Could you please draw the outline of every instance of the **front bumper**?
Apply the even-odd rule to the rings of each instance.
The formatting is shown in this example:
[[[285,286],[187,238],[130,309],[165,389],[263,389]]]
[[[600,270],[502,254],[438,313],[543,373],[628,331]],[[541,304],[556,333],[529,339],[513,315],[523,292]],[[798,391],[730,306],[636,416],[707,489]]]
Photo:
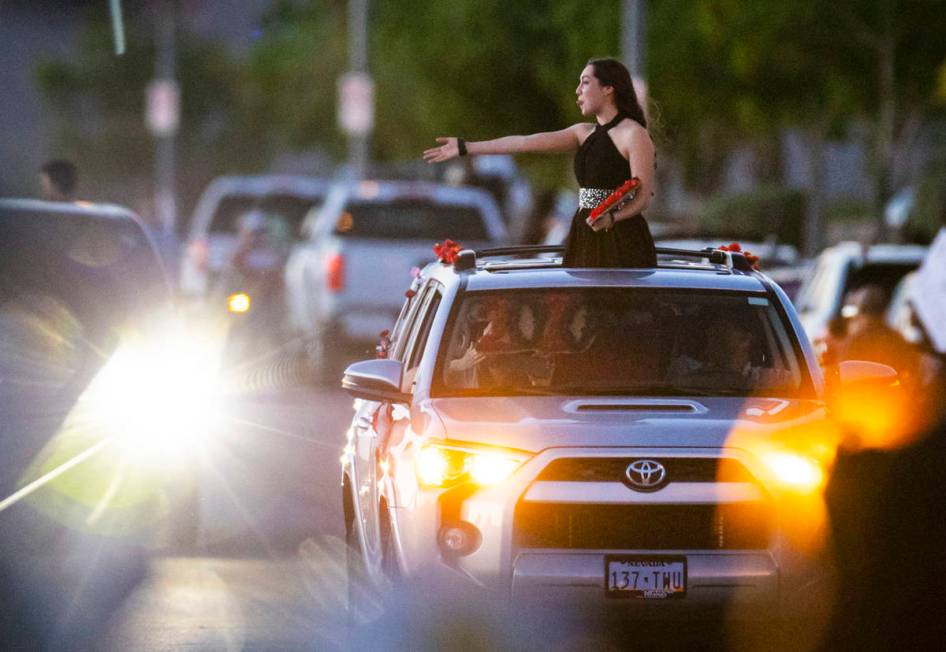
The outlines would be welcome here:
[[[658,557],[668,554],[685,556],[687,560],[687,591],[683,599],[645,600],[607,598],[605,590],[605,552],[550,551],[520,552],[512,568],[511,597],[518,601],[550,600],[579,604],[600,604],[615,609],[636,609],[656,613],[676,614],[683,610],[704,610],[714,612],[724,606],[745,617],[770,615],[779,604],[779,568],[769,552],[708,553],[687,551],[633,551]]]
[[[456,583],[459,578],[517,601],[542,600],[596,604],[609,608],[675,614],[681,611],[738,607],[739,615],[771,617],[773,610],[784,606],[786,592],[809,581],[818,572],[810,557],[788,549],[778,529],[775,503],[758,483],[739,481],[672,482],[659,491],[648,493],[635,492],[619,482],[567,482],[543,480],[542,473],[554,460],[573,458],[694,458],[735,460],[747,468],[751,465],[742,452],[728,449],[548,449],[530,460],[502,485],[477,490],[446,510],[443,503],[449,492],[441,494],[439,502],[420,500],[427,505],[419,510],[399,509],[401,544],[408,570],[424,565],[444,582]],[[748,506],[771,515],[772,527],[762,542],[743,549],[736,538],[717,544],[702,540],[698,546],[661,545],[646,547],[585,546],[578,539],[596,539],[582,521],[573,545],[565,547],[537,547],[532,533],[524,537],[520,508],[524,505],[581,507],[591,505],[618,509],[691,508],[721,511]],[[686,595],[678,599],[613,599],[606,596],[605,559],[608,554],[686,557],[687,567]],[[436,531],[454,519],[473,525],[482,535],[482,543],[470,555],[452,558],[443,554],[436,544]],[[611,535],[597,539],[613,541]]]

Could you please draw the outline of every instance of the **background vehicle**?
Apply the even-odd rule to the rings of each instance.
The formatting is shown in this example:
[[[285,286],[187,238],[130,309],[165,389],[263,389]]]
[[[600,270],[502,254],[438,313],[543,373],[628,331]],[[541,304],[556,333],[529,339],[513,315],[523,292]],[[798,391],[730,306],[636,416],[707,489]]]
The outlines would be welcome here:
[[[405,289],[411,284],[413,268],[420,268],[433,258],[432,246],[449,238],[469,246],[504,243],[508,236],[494,199],[483,190],[418,182],[384,181],[366,181],[340,184],[333,189],[322,207],[309,213],[303,228],[306,240],[295,247],[286,266],[287,302],[292,330],[313,342],[309,353],[326,378],[337,372],[338,361],[348,350],[371,350],[381,330],[389,327],[400,309]]]
[[[304,217],[312,207],[320,205],[329,186],[326,180],[311,177],[288,175],[261,175],[257,176],[229,176],[219,177],[209,184],[199,200],[191,219],[188,238],[184,248],[179,280],[181,292],[189,296],[204,297],[213,289],[218,278],[227,268],[237,245],[241,218],[254,210],[286,221],[290,239],[296,242],[301,236],[301,227]]]
[[[799,290],[795,302],[802,323],[810,339],[816,343],[825,337],[830,322],[840,316],[845,297],[850,291],[868,284],[880,286],[889,298],[900,280],[908,273],[916,269],[924,258],[927,248],[919,245],[901,245],[879,244],[866,247],[854,242],[845,242],[824,250],[815,261],[809,278]]]
[[[434,262],[422,272],[393,329],[387,358],[352,364],[342,383],[358,399],[343,460],[343,503],[355,574],[363,572],[377,587],[397,576],[484,589],[494,599],[552,599],[557,618],[564,603],[666,616],[726,608],[736,618],[769,618],[788,605],[811,604],[821,574],[793,534],[793,524],[811,535],[808,505],[824,481],[823,442],[807,428],[824,418],[822,375],[813,351],[785,294],[737,254],[692,252],[687,256],[712,260],[694,263],[665,259],[681,252],[662,250],[658,269],[563,269],[552,259],[499,260],[517,248],[463,254],[452,267]]]
[[[707,247],[711,248],[736,241],[746,250],[759,257],[762,270],[767,276],[778,284],[790,299],[794,300],[810,272],[810,262],[802,259],[796,247],[790,244],[764,241],[760,242],[748,242],[740,239],[723,236],[715,239],[666,239],[658,238],[656,242],[657,246],[682,249],[701,250]]]
[[[897,285],[892,293],[885,317],[885,321],[889,327],[900,333],[904,340],[913,344],[919,344],[924,337],[921,326],[912,304],[914,300],[916,271],[913,271],[904,276]]]
[[[240,217],[238,236],[228,264],[221,270],[212,287],[208,299],[215,316],[226,315],[225,331],[224,364],[231,368],[263,362],[278,353],[289,338],[286,329],[285,292],[283,279],[286,261],[293,243],[287,220],[278,214],[254,210]]]
[[[169,377],[163,373],[174,354],[188,356],[194,351],[173,351],[170,331],[154,332],[172,316],[172,298],[167,276],[142,225],[132,213],[117,206],[67,204],[24,200],[0,200],[0,460],[0,592],[6,604],[0,635],[9,648],[83,649],[145,573],[145,551],[168,544],[177,534],[191,536],[196,522],[196,495],[175,453],[168,459],[162,454],[191,434],[198,410],[188,411],[169,399],[178,390],[199,404],[205,396],[196,390],[197,373]]]

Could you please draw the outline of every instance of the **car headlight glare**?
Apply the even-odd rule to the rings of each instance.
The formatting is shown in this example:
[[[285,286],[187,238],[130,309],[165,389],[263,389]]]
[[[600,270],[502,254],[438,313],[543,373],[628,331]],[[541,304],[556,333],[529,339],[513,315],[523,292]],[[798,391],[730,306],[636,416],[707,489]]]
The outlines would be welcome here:
[[[229,312],[239,314],[249,312],[251,305],[251,300],[248,294],[240,292],[240,293],[231,294],[227,299],[227,307]]]
[[[765,457],[765,462],[774,477],[779,483],[787,488],[804,491],[814,490],[821,486],[824,480],[824,472],[820,464],[815,460],[799,454],[787,452],[770,452]]]
[[[217,359],[213,350],[199,338],[170,329],[161,333],[161,337],[129,338],[115,351],[86,390],[82,402],[93,411],[88,413],[108,434],[116,438],[126,452],[141,461],[158,464],[190,453],[193,447],[206,439],[216,428],[220,411],[217,378]]]
[[[494,485],[506,479],[528,458],[528,454],[518,451],[495,449],[482,449],[471,447],[425,444],[415,458],[416,473],[421,484],[428,487],[447,487],[469,482],[484,486]]]

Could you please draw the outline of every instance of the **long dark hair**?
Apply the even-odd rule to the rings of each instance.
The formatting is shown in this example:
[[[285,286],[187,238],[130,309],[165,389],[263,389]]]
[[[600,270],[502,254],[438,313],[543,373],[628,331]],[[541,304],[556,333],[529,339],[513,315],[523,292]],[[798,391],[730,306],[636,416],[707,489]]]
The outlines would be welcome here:
[[[593,67],[595,76],[602,86],[611,86],[614,90],[614,97],[618,111],[636,121],[646,129],[647,124],[644,112],[639,102],[631,80],[630,74],[626,67],[619,61],[613,58],[592,58],[585,64]]]

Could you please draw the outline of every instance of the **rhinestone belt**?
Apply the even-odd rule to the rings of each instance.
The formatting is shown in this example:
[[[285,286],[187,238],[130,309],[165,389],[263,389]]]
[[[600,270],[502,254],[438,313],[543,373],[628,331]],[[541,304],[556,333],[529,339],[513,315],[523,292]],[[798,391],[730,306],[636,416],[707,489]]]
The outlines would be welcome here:
[[[579,188],[578,202],[579,208],[586,209],[593,209],[610,195],[615,189],[583,188]]]

